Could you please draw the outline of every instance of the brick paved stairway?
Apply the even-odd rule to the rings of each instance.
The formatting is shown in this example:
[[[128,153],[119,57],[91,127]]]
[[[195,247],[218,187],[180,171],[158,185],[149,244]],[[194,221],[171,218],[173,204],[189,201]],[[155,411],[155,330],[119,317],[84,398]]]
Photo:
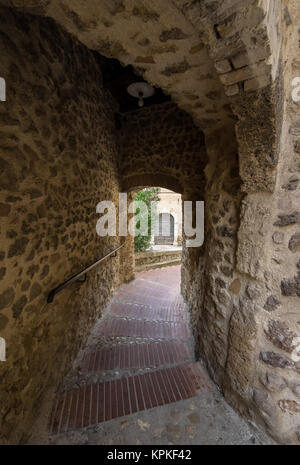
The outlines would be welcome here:
[[[74,369],[66,379],[55,399],[49,425],[50,435],[56,435],[104,422],[116,418],[194,397],[199,389],[210,390],[210,382],[199,363],[194,363],[192,341],[189,325],[189,314],[180,294],[180,266],[174,266],[167,270],[159,269],[139,273],[134,281],[126,285],[122,285],[102,317],[95,325],[87,345],[81,353],[74,365]]]

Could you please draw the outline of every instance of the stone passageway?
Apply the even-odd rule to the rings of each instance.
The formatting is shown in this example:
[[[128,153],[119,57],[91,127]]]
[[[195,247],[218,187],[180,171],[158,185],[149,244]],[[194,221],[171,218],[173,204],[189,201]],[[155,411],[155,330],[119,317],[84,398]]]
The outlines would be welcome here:
[[[280,444],[300,444],[300,318],[300,176],[299,59],[300,19],[299,0],[163,0],[107,0],[103,1],[37,0],[0,0],[0,347],[0,445],[47,443],[49,418],[51,442],[80,443],[230,443],[269,442],[248,427],[248,420]],[[190,223],[197,223],[196,202],[204,201],[204,243],[191,244],[194,233],[183,213],[181,274],[179,268],[142,273],[132,282],[135,271],[134,239],[117,228],[127,193],[127,230],[132,225],[130,207],[135,192],[145,186],[173,190],[194,208]],[[107,201],[117,215],[113,234],[99,235],[99,227],[105,213],[98,206]],[[49,292],[89,268],[85,283],[71,283],[49,303]],[[133,85],[152,91],[152,98],[145,95],[143,108],[128,90]],[[89,269],[108,254],[110,258]],[[178,291],[181,278],[181,291],[188,313]],[[208,378],[200,360],[205,364],[212,381]]]
[[[241,444],[270,443],[268,439],[245,423],[226,403],[210,379],[201,363],[194,361],[193,342],[189,325],[189,314],[180,294],[180,266],[174,266],[167,269],[157,269],[137,274],[137,278],[129,284],[123,284],[103,315],[95,324],[86,345],[78,356],[71,371],[61,385],[55,400],[49,426],[51,444],[173,444],[218,444]]]

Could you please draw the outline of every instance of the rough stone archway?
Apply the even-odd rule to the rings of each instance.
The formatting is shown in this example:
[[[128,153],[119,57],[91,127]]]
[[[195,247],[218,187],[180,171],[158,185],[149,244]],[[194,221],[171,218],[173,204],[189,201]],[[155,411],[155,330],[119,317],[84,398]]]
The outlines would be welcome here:
[[[154,187],[162,185],[167,186],[166,188],[182,194],[183,190],[182,186],[177,179],[173,177],[160,174],[146,173],[142,173],[144,174],[139,174],[126,177],[126,179],[123,179],[122,188],[125,192],[133,190],[138,190],[144,187]]]
[[[29,167],[22,165],[22,154],[26,153],[28,165],[39,158],[34,150],[46,153],[45,143],[48,139],[46,123],[38,130],[25,105],[27,88],[39,100],[47,83],[55,93],[55,105],[67,101],[76,86],[82,86],[82,95],[88,95],[90,109],[83,100],[82,106],[88,114],[95,103],[83,70],[88,68],[92,88],[99,101],[107,97],[96,85],[102,81],[88,48],[131,65],[147,80],[170,94],[181,110],[175,110],[174,104],[165,104],[154,112],[146,110],[123,118],[121,130],[117,134],[112,125],[114,102],[107,102],[99,123],[105,127],[106,141],[100,133],[92,148],[96,152],[105,146],[111,164],[106,174],[115,180],[110,194],[114,197],[123,184],[128,189],[143,184],[147,177],[170,176],[182,187],[184,199],[206,200],[206,241],[202,251],[188,251],[183,282],[183,293],[189,304],[199,351],[204,358],[213,378],[221,387],[228,401],[245,416],[258,423],[278,440],[284,442],[299,443],[299,367],[291,358],[294,338],[300,333],[293,305],[299,306],[299,275],[295,255],[298,250],[298,149],[299,126],[290,93],[289,80],[300,65],[290,51],[298,40],[296,28],[288,19],[299,20],[296,1],[236,0],[194,2],[183,0],[160,2],[109,0],[89,9],[89,3],[48,0],[33,0],[27,8],[16,1],[2,0],[0,5],[21,8],[19,15],[3,9],[3,18],[8,17],[10,27],[19,29],[28,63],[16,52],[15,39],[2,21],[1,29],[6,59],[5,79],[11,82],[18,104],[3,120],[6,141],[2,151],[15,151],[17,167],[24,177]],[[11,294],[15,264],[11,259],[3,296],[4,308],[11,305],[16,315],[30,304],[40,285],[38,279],[27,297],[24,278],[19,278],[21,290],[17,296]],[[9,174],[2,184],[6,194],[2,209],[7,218],[11,208],[9,198],[16,198],[18,192],[26,192],[26,187],[14,181],[15,173],[5,157],[3,164]],[[4,414],[5,437],[10,437],[16,417],[23,414],[26,391],[17,401],[6,391],[7,404],[14,406]],[[37,173],[32,185],[40,185],[44,195],[48,196],[44,208],[63,208],[51,185]],[[82,161],[73,169],[76,180],[103,168],[101,157],[96,161]],[[29,26],[27,14],[50,17],[80,41],[86,48],[49,20],[34,19]],[[18,252],[7,258],[20,257],[26,269],[25,247],[17,238],[14,244]],[[92,238],[85,244],[82,231],[73,231],[82,241],[81,258],[88,248],[93,256]],[[81,144],[88,151],[83,138],[76,142],[72,136],[68,137],[67,153]],[[185,132],[175,144],[174,125],[179,133],[184,126],[191,138],[189,147]],[[39,83],[35,82],[32,71],[41,56]],[[59,260],[54,234],[52,230],[50,234],[54,243],[51,261]],[[60,49],[51,39],[51,29],[64,43]],[[12,226],[8,223],[4,233],[10,248]],[[64,51],[71,48],[75,64],[68,70],[70,61]],[[36,396],[42,394],[43,388],[36,379],[33,390]],[[30,47],[27,40],[40,37],[42,45]],[[28,219],[18,229],[31,235]],[[53,152],[58,147],[61,154],[63,139],[53,141]],[[19,126],[20,122],[16,140],[9,136],[10,128]],[[27,194],[33,201],[38,198],[39,188]],[[33,108],[36,115],[45,116],[45,108]],[[107,284],[107,299],[117,284]],[[121,147],[121,160],[111,163],[117,156],[117,147]],[[63,56],[65,61],[62,70],[55,65]],[[22,84],[21,68],[30,86]],[[76,122],[89,128],[89,121],[83,122],[82,117]],[[107,282],[115,271],[112,267],[107,272]],[[90,301],[88,291],[79,301]],[[28,206],[17,204],[20,214]],[[288,62],[282,77],[282,61]],[[22,136],[26,133],[30,143],[24,143]],[[40,331],[47,334],[48,321]],[[79,205],[76,217],[84,216]],[[57,115],[51,115],[54,129]],[[22,439],[22,427],[15,437]],[[68,196],[72,193],[73,184],[68,186]],[[15,358],[20,364],[21,354],[15,354]],[[192,149],[192,156],[181,154]],[[36,215],[36,211],[29,210],[27,215]],[[65,110],[59,107],[59,118]],[[159,134],[165,123],[165,134]],[[56,168],[54,160],[49,173]],[[68,112],[74,111],[70,102]],[[88,204],[84,212],[93,208]],[[29,340],[24,337],[24,348]]]

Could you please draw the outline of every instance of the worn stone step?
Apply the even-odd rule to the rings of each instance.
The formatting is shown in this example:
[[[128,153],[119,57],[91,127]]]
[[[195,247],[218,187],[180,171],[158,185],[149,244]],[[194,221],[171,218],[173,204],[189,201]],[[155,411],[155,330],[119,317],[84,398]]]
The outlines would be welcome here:
[[[149,290],[149,285],[148,288],[134,289],[133,287],[132,289],[128,287],[127,289],[120,288],[113,302],[121,302],[133,304],[137,304],[145,306],[152,308],[172,308],[175,312],[179,310],[182,312],[186,312],[186,307],[182,298],[182,297],[177,294],[171,295],[165,292],[152,289]]]
[[[85,352],[79,365],[80,368],[83,373],[98,373],[106,371],[133,369],[154,368],[167,365],[172,365],[192,361],[190,351],[187,343],[182,341],[164,341],[162,342],[120,344],[109,347],[105,346],[99,348],[95,347],[88,347]]]
[[[156,321],[158,320],[165,321],[188,321],[189,315],[185,308],[181,305],[177,305],[162,307],[158,305],[150,307],[146,305],[126,303],[115,300],[109,307],[109,314],[111,315],[132,318],[144,319]]]
[[[95,329],[95,335],[102,336],[127,337],[137,337],[159,339],[186,339],[190,337],[190,331],[187,323],[169,322],[162,321],[158,322],[145,320],[116,318],[103,318]]]
[[[160,268],[172,266],[181,264],[181,258],[177,258],[179,259],[176,259],[165,261],[154,263],[147,264],[143,265],[138,265],[135,267],[135,271],[140,272],[146,270]]]

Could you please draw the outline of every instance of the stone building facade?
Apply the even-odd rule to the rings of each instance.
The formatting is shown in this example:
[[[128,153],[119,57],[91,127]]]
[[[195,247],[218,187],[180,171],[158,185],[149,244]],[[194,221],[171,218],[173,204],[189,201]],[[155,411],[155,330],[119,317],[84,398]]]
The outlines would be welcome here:
[[[160,188],[158,194],[159,199],[157,205],[156,213],[157,215],[156,222],[153,227],[154,233],[151,237],[150,245],[169,245],[176,246],[181,245],[182,241],[182,204],[181,195],[168,189]]]
[[[281,443],[300,444],[300,364],[295,342],[300,335],[300,273],[299,268],[300,180],[300,102],[292,96],[294,77],[300,76],[299,45],[300,18],[298,0],[168,0],[161,2],[126,0],[71,2],[64,0],[0,0],[0,30],[1,76],[6,82],[6,102],[0,101],[0,287],[0,334],[7,342],[7,361],[0,364],[0,442],[5,443],[32,443],[44,431],[54,391],[95,321],[120,283],[133,277],[133,243],[131,237],[99,238],[96,234],[96,204],[101,200],[118,201],[118,193],[146,186],[160,186],[182,194],[183,200],[205,200],[205,244],[199,249],[186,248],[183,240],[182,292],[191,312],[197,355],[204,360],[213,379],[234,408]],[[171,96],[171,102],[120,116],[121,126],[115,124],[116,103],[102,85],[102,73],[94,51],[133,66],[136,72]],[[122,252],[89,274],[85,286],[78,283],[58,295],[53,304],[46,304],[49,290],[122,243]]]

